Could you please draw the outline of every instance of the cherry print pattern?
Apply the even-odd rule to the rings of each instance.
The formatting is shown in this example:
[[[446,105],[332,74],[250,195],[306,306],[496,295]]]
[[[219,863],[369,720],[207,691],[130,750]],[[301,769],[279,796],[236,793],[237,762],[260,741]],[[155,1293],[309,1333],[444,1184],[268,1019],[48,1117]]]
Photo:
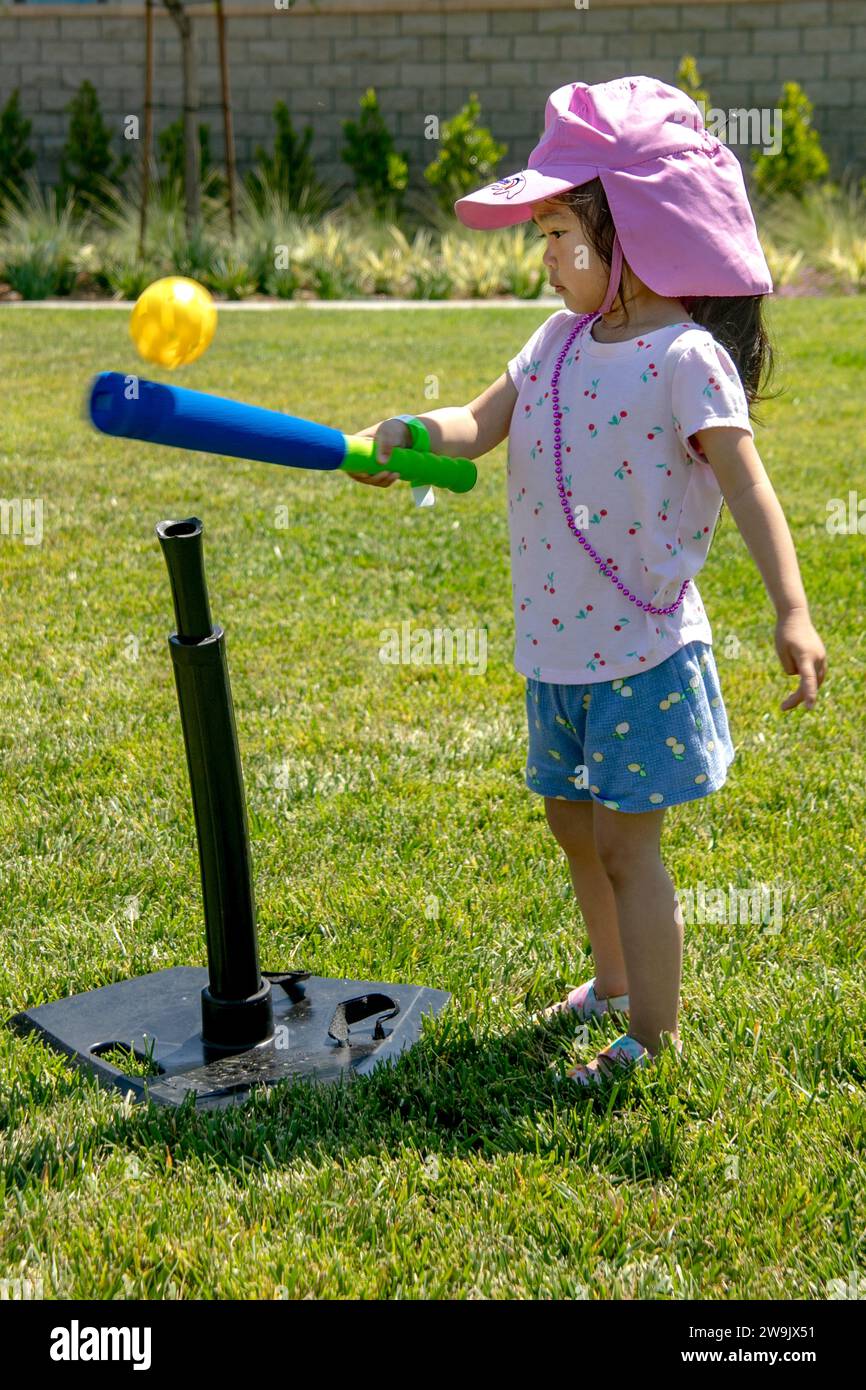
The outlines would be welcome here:
[[[508,440],[508,491],[515,615],[518,619],[515,658],[517,669],[539,681],[601,682],[652,667],[690,639],[711,640],[711,631],[693,579],[708,555],[722,494],[709,467],[696,471],[687,441],[710,421],[750,429],[744,391],[731,361],[709,333],[690,324],[671,325],[637,341],[617,344],[611,353],[571,351],[577,317],[565,309],[547,319],[508,368],[519,395]],[[519,621],[533,605],[534,630],[527,633]],[[572,522],[593,533],[594,548],[580,539]],[[529,503],[518,526],[516,502]],[[611,438],[617,438],[617,454],[610,460]]]

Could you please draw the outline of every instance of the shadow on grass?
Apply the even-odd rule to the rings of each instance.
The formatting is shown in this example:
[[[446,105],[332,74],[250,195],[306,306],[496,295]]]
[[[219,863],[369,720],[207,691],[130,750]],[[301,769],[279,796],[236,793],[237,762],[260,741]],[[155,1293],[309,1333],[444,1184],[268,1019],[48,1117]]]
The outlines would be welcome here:
[[[610,1119],[623,1107],[634,1108],[645,1095],[654,1110],[665,1109],[682,1064],[674,1058],[660,1058],[651,1077],[636,1072],[587,1089],[553,1072],[574,1065],[572,1023],[563,1017],[497,1034],[474,1032],[467,1020],[440,1017],[410,1050],[366,1076],[346,1076],[328,1085],[298,1078],[257,1090],[246,1102],[211,1111],[196,1111],[190,1095],[179,1108],[133,1103],[107,1088],[101,1094],[115,1098],[116,1109],[109,1118],[76,1123],[76,1136],[64,1163],[52,1133],[20,1142],[5,1171],[8,1185],[22,1187],[35,1180],[69,1175],[69,1167],[87,1167],[97,1155],[117,1149],[170,1151],[175,1163],[207,1156],[208,1163],[249,1170],[274,1170],[304,1160],[322,1163],[411,1146],[426,1156],[435,1152],[455,1158],[544,1151],[569,1158],[582,1128],[591,1124],[608,1133],[610,1170],[633,1178],[635,1155],[619,1157],[621,1136],[608,1127]],[[102,1089],[88,1071],[64,1064],[47,1084],[37,1041],[23,1040],[30,1053],[1,1109],[0,1127],[10,1129],[38,1109],[72,1100],[84,1102]],[[672,1172],[679,1116],[667,1132],[653,1124],[640,1165],[648,1178]],[[612,1039],[610,1031],[592,1023],[582,1055],[587,1059]]]

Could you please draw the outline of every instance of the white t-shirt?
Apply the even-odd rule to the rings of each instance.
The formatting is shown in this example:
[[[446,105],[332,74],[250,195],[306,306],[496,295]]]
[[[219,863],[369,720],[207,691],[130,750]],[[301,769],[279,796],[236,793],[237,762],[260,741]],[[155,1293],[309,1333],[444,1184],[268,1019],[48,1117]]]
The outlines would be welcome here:
[[[631,593],[659,608],[674,604],[683,581],[696,575],[705,561],[724,497],[712,470],[692,435],[706,426],[735,426],[753,435],[744,388],[730,354],[709,332],[690,323],[676,323],[624,342],[600,344],[590,336],[593,320],[586,324],[563,361],[558,383],[563,481],[576,526]],[[555,363],[579,317],[565,308],[547,318],[507,367],[518,394],[508,435],[508,484],[512,582],[516,637],[513,663],[521,674],[548,682],[581,684],[634,675],[659,663],[694,639],[712,643],[710,625],[694,581],[689,583],[679,608],[671,615],[650,615],[626,598],[569,529],[556,485],[551,380]]]

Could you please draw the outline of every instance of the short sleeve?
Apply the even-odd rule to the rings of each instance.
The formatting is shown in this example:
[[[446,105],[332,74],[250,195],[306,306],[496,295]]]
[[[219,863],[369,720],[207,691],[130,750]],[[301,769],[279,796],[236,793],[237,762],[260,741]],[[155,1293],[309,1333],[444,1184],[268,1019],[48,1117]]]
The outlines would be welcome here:
[[[541,356],[542,339],[550,334],[554,320],[559,320],[566,311],[560,309],[543,322],[526,342],[517,355],[507,362],[507,371],[512,382],[519,393],[527,376],[537,369]]]
[[[690,436],[707,427],[737,427],[754,434],[749,418],[746,394],[735,365],[727,349],[713,339],[711,335],[704,334],[686,348],[675,366],[672,383],[672,411],[678,437],[687,455],[696,462],[707,463],[706,457],[696,442],[690,443]]]

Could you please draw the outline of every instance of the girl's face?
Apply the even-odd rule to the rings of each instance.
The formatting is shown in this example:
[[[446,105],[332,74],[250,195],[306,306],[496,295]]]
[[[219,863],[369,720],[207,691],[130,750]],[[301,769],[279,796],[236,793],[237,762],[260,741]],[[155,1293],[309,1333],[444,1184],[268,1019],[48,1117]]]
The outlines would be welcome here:
[[[562,296],[565,307],[577,314],[595,313],[604,301],[609,279],[609,271],[603,264],[584,235],[581,223],[572,209],[545,198],[532,205],[532,220],[544,235],[547,243],[543,260],[550,281]]]

